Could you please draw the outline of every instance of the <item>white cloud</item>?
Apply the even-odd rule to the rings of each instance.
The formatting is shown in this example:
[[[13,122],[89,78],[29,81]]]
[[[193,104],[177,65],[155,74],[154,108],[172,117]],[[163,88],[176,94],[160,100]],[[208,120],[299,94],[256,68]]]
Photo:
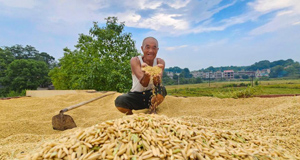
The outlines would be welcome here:
[[[298,22],[295,22],[291,25],[300,25],[300,21],[296,21]]]
[[[221,0],[204,0],[200,1],[196,0],[172,0],[168,1],[156,0],[126,0],[122,1],[112,0],[93,0],[89,1],[73,0],[60,0],[53,3],[53,1],[46,1],[26,0],[22,1],[18,0],[14,0],[8,1],[0,0],[0,3],[4,4],[8,7],[18,7],[29,8],[33,10],[11,10],[7,7],[6,10],[12,17],[26,17],[35,23],[39,30],[60,34],[64,32],[68,32],[79,31],[84,26],[91,25],[91,21],[97,21],[101,23],[105,23],[104,17],[113,16],[117,16],[120,22],[125,21],[126,26],[140,28],[150,29],[161,33],[178,35],[182,34],[197,33],[214,30],[223,30],[227,26],[206,26],[200,25],[194,27],[195,23],[203,22],[205,20],[209,20],[215,13],[235,3],[219,6],[218,6]]]
[[[165,46],[165,50],[166,50],[170,51],[179,49],[188,47],[188,45],[182,45],[178,46],[166,47]]]
[[[181,16],[178,14],[157,14],[152,17],[147,19],[142,20],[139,24],[138,22],[138,26],[144,28],[150,28],[156,30],[162,30],[162,28],[165,32],[166,30],[171,28],[177,30],[181,30],[188,29],[188,24],[186,21],[179,19],[175,18]]]
[[[185,7],[190,1],[191,0],[173,0],[164,2],[165,3],[169,5],[169,6],[173,8],[178,9]]]
[[[275,0],[269,1],[271,0],[258,0],[254,2],[250,2],[249,5],[253,7],[253,9],[259,12],[269,12],[280,9],[288,7],[291,7],[291,4],[295,3],[298,0],[294,1],[296,0]]]
[[[35,23],[38,29],[47,32],[49,31],[55,33],[60,34],[65,32],[70,33],[78,32],[88,26],[92,26],[92,21],[97,21],[101,23],[105,23],[104,17],[113,16],[117,16],[120,22],[125,21],[126,26],[131,27],[149,29],[157,33],[164,35],[173,35],[177,36],[181,35],[203,33],[201,32],[222,31],[234,25],[256,20],[263,15],[273,11],[277,12],[268,23],[251,31],[249,35],[257,35],[271,32],[291,26],[298,25],[300,14],[300,1],[294,0],[273,0],[271,3],[270,0],[258,0],[248,3],[249,9],[245,13],[221,20],[214,20],[213,16],[217,13],[224,9],[234,5],[236,1],[223,5],[219,5],[223,0],[172,0],[168,1],[156,0],[126,0],[122,1],[112,0],[92,0],[88,1],[74,0],[60,0],[55,3],[51,1],[23,0],[25,1],[15,0],[0,0],[0,3],[8,7],[21,8],[17,10],[6,9],[7,12],[11,11],[11,16],[26,16]],[[33,10],[24,10],[29,8]]]
[[[133,3],[139,4],[138,5],[138,7],[142,9],[155,9],[159,7],[162,3],[161,1],[153,0],[138,0],[134,1],[136,2],[132,1],[128,0],[130,1],[125,1],[126,4],[131,5]]]
[[[300,1],[286,0],[275,0],[270,3],[270,1],[264,0],[258,0],[258,1],[251,3],[249,3],[249,6],[253,7],[254,10],[258,12],[262,15],[273,11],[277,11],[274,17],[267,23],[254,29],[250,32],[250,35],[258,35],[266,33],[273,32],[283,29],[291,27],[296,23],[296,25],[299,20],[300,14]]]
[[[35,7],[37,5],[38,1],[36,0],[0,0],[0,5],[4,5],[8,7],[18,8],[31,9]]]

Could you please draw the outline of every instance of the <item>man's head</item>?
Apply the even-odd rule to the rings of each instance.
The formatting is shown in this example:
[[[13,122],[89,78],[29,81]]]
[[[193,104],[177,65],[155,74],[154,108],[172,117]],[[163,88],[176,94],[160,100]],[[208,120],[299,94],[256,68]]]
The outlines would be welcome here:
[[[158,41],[153,37],[146,37],[143,41],[141,48],[143,53],[144,53],[144,60],[150,60],[150,61],[154,60],[157,54],[159,48],[158,47]]]

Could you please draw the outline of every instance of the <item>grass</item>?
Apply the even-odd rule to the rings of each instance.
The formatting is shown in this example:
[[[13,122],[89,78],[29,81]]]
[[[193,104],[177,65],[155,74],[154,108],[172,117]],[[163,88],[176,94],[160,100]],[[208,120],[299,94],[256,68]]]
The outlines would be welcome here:
[[[245,97],[243,98],[250,97],[259,95],[282,94],[300,94],[300,79],[290,80],[280,80],[276,79],[278,80],[259,81],[258,86],[255,85],[251,88],[251,83],[246,81],[237,81],[217,82],[196,84],[178,85],[166,86],[167,92],[168,90],[168,95],[188,97],[195,97],[206,96],[224,98],[238,98]]]

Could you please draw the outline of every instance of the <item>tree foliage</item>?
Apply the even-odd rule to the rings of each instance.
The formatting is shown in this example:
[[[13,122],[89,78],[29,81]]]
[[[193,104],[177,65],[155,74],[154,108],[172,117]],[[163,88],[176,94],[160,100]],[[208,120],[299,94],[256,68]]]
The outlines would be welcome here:
[[[2,84],[5,86],[11,91],[21,92],[22,90],[29,89],[36,90],[39,85],[44,83],[49,80],[48,75],[48,68],[45,62],[32,60],[33,59],[18,59],[20,60],[15,60],[9,64],[6,71],[6,75],[3,80]]]
[[[182,69],[179,67],[175,66],[175,67],[166,68],[165,71],[166,72],[180,73],[181,73],[183,69]]]
[[[5,76],[5,72],[8,66],[15,58],[12,53],[7,50],[3,49],[0,48],[0,86],[1,84],[1,78],[2,80]]]
[[[47,53],[46,52],[42,52],[40,53],[35,47],[28,45],[27,44],[24,48],[22,45],[17,45],[19,44],[9,47],[4,47],[5,50],[9,52],[13,55],[15,59],[31,59],[39,61],[43,61],[50,67],[48,68],[52,68],[53,65],[55,65],[55,58]]]
[[[9,92],[13,92],[17,94],[26,89],[37,89],[38,86],[45,86],[50,85],[51,81],[48,75],[49,68],[55,64],[55,59],[51,56],[45,52],[41,53],[33,47],[27,44],[24,48],[22,45],[15,45],[10,47],[6,46],[0,49],[0,96],[9,96]]]
[[[179,76],[181,77],[188,78],[192,78],[193,76],[194,75],[190,74],[190,72],[188,68],[184,68],[181,72]]]
[[[56,89],[83,89],[110,90],[114,90],[122,92],[129,90],[131,85],[131,78],[130,59],[133,57],[139,55],[135,47],[135,43],[132,39],[130,33],[123,33],[125,24],[123,23],[118,24],[116,17],[107,17],[106,27],[100,27],[96,21],[90,30],[88,35],[80,34],[77,45],[74,45],[76,49],[72,51],[66,47],[64,50],[64,57],[59,60],[60,67],[57,67],[51,70],[49,74]]]

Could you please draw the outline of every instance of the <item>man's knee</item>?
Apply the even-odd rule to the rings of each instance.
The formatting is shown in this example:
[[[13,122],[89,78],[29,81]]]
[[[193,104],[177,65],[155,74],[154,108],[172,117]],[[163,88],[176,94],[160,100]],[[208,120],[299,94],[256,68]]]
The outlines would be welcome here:
[[[124,101],[124,97],[121,95],[119,96],[115,99],[115,106],[117,107],[121,107]]]
[[[164,99],[164,96],[161,94],[157,94],[157,95],[152,97],[151,102],[153,104],[154,104],[158,105],[162,103]]]

